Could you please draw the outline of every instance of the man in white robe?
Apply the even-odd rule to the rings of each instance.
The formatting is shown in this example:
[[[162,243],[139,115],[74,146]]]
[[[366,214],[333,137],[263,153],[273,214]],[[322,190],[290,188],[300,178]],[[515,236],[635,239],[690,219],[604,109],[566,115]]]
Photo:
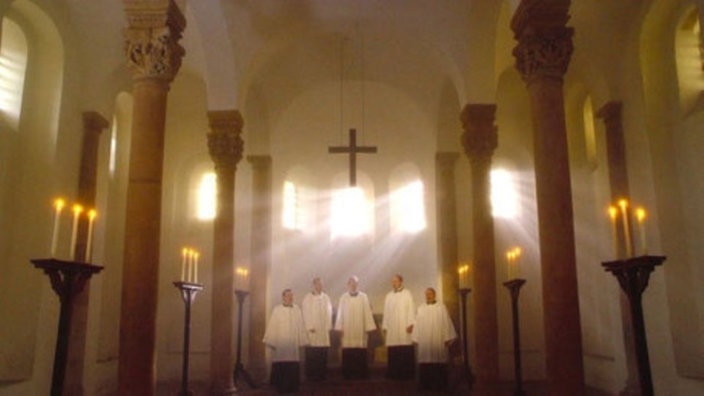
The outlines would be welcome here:
[[[403,278],[399,273],[392,277],[391,283],[393,290],[386,295],[383,316],[382,327],[385,337],[385,343],[387,347],[388,364],[386,377],[401,380],[413,379],[415,375],[415,350],[411,335],[415,321],[415,307],[412,295],[403,285]]]
[[[341,296],[339,300],[336,319],[334,329],[341,332],[342,356],[342,373],[344,378],[349,379],[367,378],[368,374],[367,347],[368,333],[377,329],[372,313],[372,309],[368,298],[366,294],[358,290],[359,279],[355,276],[351,276],[347,283],[348,291]]]
[[[330,299],[327,294],[323,291],[323,286],[320,278],[313,278],[313,290],[305,295],[302,304],[303,316],[308,335],[309,343],[305,350],[305,372],[307,380],[319,381],[324,380],[326,376],[328,351],[330,346],[330,331],[332,327],[332,307]]]
[[[422,390],[432,390],[441,391],[446,390],[448,377],[448,349],[457,337],[453,323],[444,304],[436,301],[436,292],[432,287],[425,290],[426,302],[419,307],[412,336],[413,340],[418,346],[417,355],[419,364],[418,369],[418,377],[419,385]]]
[[[300,381],[299,373],[300,369],[300,347],[308,344],[307,334],[303,320],[301,309],[293,301],[293,292],[289,289],[285,289],[282,294],[283,303],[274,307],[264,335],[263,341],[272,352],[271,382],[280,393],[288,393],[297,392]]]

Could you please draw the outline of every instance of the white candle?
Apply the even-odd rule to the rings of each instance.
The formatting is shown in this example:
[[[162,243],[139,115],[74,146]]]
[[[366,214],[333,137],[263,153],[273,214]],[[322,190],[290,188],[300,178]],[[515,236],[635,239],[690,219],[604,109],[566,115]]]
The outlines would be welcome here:
[[[185,281],[185,274],[187,262],[187,258],[189,253],[189,249],[185,247],[183,247],[181,252],[182,256],[181,265],[181,274],[180,279],[181,281]]]
[[[647,255],[647,251],[646,238],[644,221],[646,217],[646,213],[645,209],[641,208],[636,208],[636,216],[639,230],[641,249],[643,255]]]
[[[88,213],[88,231],[86,247],[85,256],[85,263],[91,263],[92,253],[93,232],[94,230],[94,221],[97,215],[96,209],[91,209]]]
[[[513,273],[512,275],[513,270],[512,267],[513,267],[512,263],[513,257],[513,251],[509,251],[506,253],[507,261],[507,276],[508,280],[514,279],[513,278]]]
[[[198,283],[197,277],[198,267],[199,252],[195,251],[194,252],[194,258],[193,283]]]
[[[621,209],[624,233],[626,252],[626,257],[628,258],[632,257],[632,244],[631,240],[630,227],[628,219],[628,211],[627,213],[628,204],[627,200],[623,199],[618,202],[618,204]]]
[[[191,282],[192,276],[193,259],[194,255],[194,250],[189,248],[188,250],[187,267],[186,282]]]
[[[54,208],[54,220],[52,234],[51,248],[50,253],[51,257],[55,257],[58,241],[58,237],[60,225],[61,213],[65,205],[65,201],[61,198],[57,198],[54,202],[53,206]]]
[[[71,238],[70,245],[70,258],[73,262],[75,259],[75,251],[77,239],[78,225],[80,214],[84,209],[78,204],[74,204],[72,208],[73,214],[73,221]]]
[[[610,206],[608,210],[611,223],[611,227],[612,241],[614,258],[619,258],[619,248],[617,228],[617,220],[618,210],[615,206]]]
[[[519,247],[515,247],[513,251],[514,253],[513,267],[513,271],[514,279],[516,279],[520,278],[520,269],[519,262],[522,251],[523,250]]]

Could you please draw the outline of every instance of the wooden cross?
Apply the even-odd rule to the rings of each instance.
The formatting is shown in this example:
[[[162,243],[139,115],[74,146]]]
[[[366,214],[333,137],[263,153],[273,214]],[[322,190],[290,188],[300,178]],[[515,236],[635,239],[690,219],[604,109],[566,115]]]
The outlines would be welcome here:
[[[355,129],[349,129],[349,146],[330,146],[328,149],[329,153],[349,153],[350,179],[350,186],[356,186],[356,153],[377,153],[377,147],[373,146],[357,146],[356,131]]]

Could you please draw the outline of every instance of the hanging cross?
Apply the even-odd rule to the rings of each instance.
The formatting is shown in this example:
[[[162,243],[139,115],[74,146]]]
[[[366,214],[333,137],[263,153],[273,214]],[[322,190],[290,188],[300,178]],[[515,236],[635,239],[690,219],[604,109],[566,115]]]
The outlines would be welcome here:
[[[350,186],[356,186],[356,153],[377,153],[377,147],[373,146],[357,146],[356,133],[356,129],[349,129],[349,146],[330,146],[328,149],[329,153],[349,153],[350,179]]]

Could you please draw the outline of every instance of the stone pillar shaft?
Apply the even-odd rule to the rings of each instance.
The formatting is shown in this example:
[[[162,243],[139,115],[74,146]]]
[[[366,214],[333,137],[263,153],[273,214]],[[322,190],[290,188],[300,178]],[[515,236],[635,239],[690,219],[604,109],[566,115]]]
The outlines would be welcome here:
[[[474,367],[478,385],[494,382],[498,380],[499,369],[498,326],[494,226],[490,198],[490,180],[491,158],[498,143],[497,129],[494,123],[496,106],[491,104],[468,104],[463,110],[461,116],[464,132],[462,139],[466,154],[470,161],[471,171],[474,261],[474,273],[473,292],[475,312],[476,360]]]
[[[88,315],[88,307],[90,295],[90,282],[86,282],[83,290],[74,297],[73,305],[72,318],[68,343],[67,369],[64,384],[64,393],[79,396],[84,394],[83,378]],[[99,143],[100,135],[109,125],[106,119],[96,112],[83,112],[83,137],[78,187],[78,201],[88,209],[95,206]],[[80,261],[84,261],[86,252],[87,218],[83,216],[79,228],[75,256]]]
[[[120,336],[118,378],[118,394],[153,396],[156,386],[156,325],[160,250],[161,192],[166,108],[169,85],[179,68],[183,50],[178,44],[185,21],[173,0],[144,2],[124,0],[129,26],[125,32],[127,47],[128,67],[133,74],[133,114],[126,210],[122,291],[120,322]]]
[[[442,283],[443,300],[457,329],[460,325],[458,283],[458,250],[456,196],[455,183],[455,164],[460,154],[453,152],[437,152],[435,158],[435,166],[436,182],[435,186],[438,229],[438,246],[440,253],[440,267]]]
[[[576,265],[572,202],[562,77],[567,69],[572,50],[572,29],[565,26],[568,19],[569,0],[524,0],[514,15],[512,25],[518,44],[514,51],[518,68],[526,82],[530,98],[534,135],[534,153],[543,296],[548,395],[584,395],[584,380],[582,356],[582,345]]]
[[[234,259],[235,215],[235,177],[237,163],[242,159],[243,143],[241,136],[243,121],[239,111],[212,111],[208,113],[211,131],[208,135],[209,152],[214,163],[217,182],[217,208],[213,228],[213,254],[211,320],[211,388],[214,394],[227,394],[234,390],[232,372],[234,361],[234,329],[233,325],[234,311],[234,278],[235,266]]]
[[[261,340],[264,333],[268,315],[267,308],[267,295],[272,244],[271,237],[272,211],[272,189],[271,170],[272,158],[268,155],[251,155],[246,158],[252,164],[252,203],[253,201],[251,248],[252,255],[250,307],[249,344],[249,362],[251,373],[255,378],[264,379],[266,371],[265,348]]]

